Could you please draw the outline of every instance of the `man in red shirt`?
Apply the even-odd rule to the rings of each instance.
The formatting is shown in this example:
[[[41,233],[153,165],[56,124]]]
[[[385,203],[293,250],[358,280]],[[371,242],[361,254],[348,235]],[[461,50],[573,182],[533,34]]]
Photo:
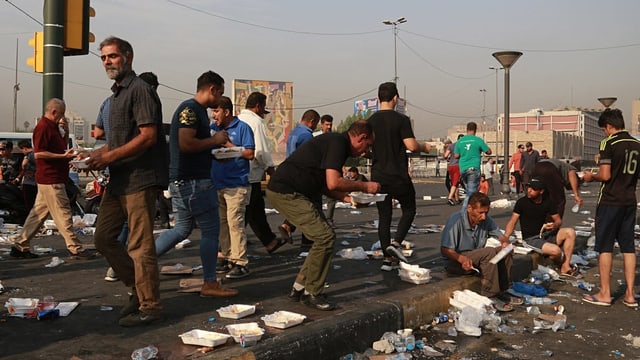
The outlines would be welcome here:
[[[95,251],[84,249],[82,244],[78,239],[72,228],[72,215],[69,201],[65,189],[65,184],[69,179],[69,161],[75,157],[73,149],[68,149],[64,136],[59,129],[59,123],[64,117],[66,106],[63,100],[56,98],[52,98],[46,103],[44,115],[36,126],[33,132],[34,151],[36,162],[36,170],[35,174],[38,190],[35,203],[24,224],[22,232],[14,239],[15,243],[10,252],[10,257],[26,259],[35,258],[39,256],[30,252],[29,247],[30,240],[37,234],[41,226],[50,213],[59,232],[63,236],[68,251],[72,258],[83,259],[89,259],[95,257]]]

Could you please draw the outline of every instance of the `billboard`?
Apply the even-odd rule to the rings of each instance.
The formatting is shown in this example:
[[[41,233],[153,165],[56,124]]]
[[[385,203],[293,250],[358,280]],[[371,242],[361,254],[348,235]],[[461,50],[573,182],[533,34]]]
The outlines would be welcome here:
[[[363,116],[368,113],[371,114],[379,109],[379,104],[377,98],[371,98],[369,99],[358,100],[354,102],[354,115],[359,116]],[[400,113],[406,114],[406,100],[399,97],[395,110]]]
[[[278,164],[284,160],[286,152],[286,142],[289,134],[296,124],[293,118],[293,83],[280,81],[234,79],[232,86],[232,97],[235,107],[236,116],[245,106],[248,95],[253,92],[261,92],[267,96],[267,108],[270,113],[266,115],[264,120],[268,145],[270,152],[275,163]]]

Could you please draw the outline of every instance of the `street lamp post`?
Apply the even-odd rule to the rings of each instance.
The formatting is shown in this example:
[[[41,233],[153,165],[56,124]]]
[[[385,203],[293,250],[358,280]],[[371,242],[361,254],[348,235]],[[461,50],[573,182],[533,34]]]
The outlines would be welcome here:
[[[496,165],[498,162],[498,158],[497,154],[498,148],[498,140],[499,136],[498,125],[498,114],[499,110],[498,105],[499,90],[498,85],[498,71],[504,69],[501,67],[489,67],[489,69],[494,70],[495,70],[495,134],[496,138],[495,143],[496,149]],[[506,164],[506,159],[505,162]]]
[[[503,167],[507,166],[509,154],[509,121],[510,113],[509,104],[510,100],[509,96],[510,90],[510,69],[523,53],[515,51],[503,51],[493,53],[492,56],[501,64],[505,71],[504,100],[504,122],[503,126],[504,132],[504,162]],[[502,188],[502,192],[507,195],[510,191],[510,188],[508,178],[508,171],[503,171]]]
[[[486,120],[485,116],[486,110],[486,94],[487,90],[483,88],[483,89],[478,90],[483,93],[483,104],[482,113],[483,133],[483,140],[485,140],[486,126]]]
[[[396,83],[396,85],[398,81],[397,70],[397,26],[400,24],[407,22],[406,18],[402,17],[396,20],[396,21],[385,20],[384,19],[383,24],[387,25],[391,25],[393,27],[394,39],[394,83]]]

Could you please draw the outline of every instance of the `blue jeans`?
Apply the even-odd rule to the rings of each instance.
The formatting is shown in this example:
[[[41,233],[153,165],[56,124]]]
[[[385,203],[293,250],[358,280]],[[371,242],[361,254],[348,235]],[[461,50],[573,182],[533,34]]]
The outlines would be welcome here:
[[[171,194],[173,207],[176,212],[175,219],[175,226],[171,229],[163,232],[156,241],[156,252],[159,256],[167,252],[179,242],[188,237],[193,229],[194,219],[201,230],[200,255],[203,268],[205,282],[216,281],[216,263],[219,244],[219,232],[220,228],[219,219],[217,193],[211,179],[197,179],[174,182],[169,183],[169,190]]]
[[[475,168],[469,168],[461,173],[461,180],[465,186],[466,196],[462,206],[463,209],[466,209],[470,197],[473,193],[477,192],[480,180],[480,171]]]

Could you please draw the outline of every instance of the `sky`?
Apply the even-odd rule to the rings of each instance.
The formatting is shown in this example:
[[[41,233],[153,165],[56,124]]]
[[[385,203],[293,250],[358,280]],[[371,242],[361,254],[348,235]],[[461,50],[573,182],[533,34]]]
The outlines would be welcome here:
[[[168,123],[176,107],[195,92],[197,76],[211,69],[226,78],[226,92],[230,95],[232,79],[252,79],[294,82],[295,121],[308,109],[315,109],[321,114],[333,114],[335,125],[352,114],[354,100],[376,97],[378,84],[394,80],[396,63],[400,94],[408,101],[408,114],[413,119],[415,136],[420,139],[445,136],[448,127],[470,121],[494,123],[496,111],[496,72],[488,68],[500,66],[491,53],[506,50],[522,51],[523,55],[510,70],[510,108],[512,113],[538,108],[549,110],[560,107],[601,108],[598,97],[618,97],[616,105],[629,120],[631,113],[631,102],[640,97],[640,83],[636,77],[640,48],[639,1],[551,0],[526,1],[492,0],[433,1],[429,0],[369,1],[219,0],[91,0],[96,15],[91,21],[91,31],[97,40],[89,48],[98,55],[98,42],[111,35],[127,39],[134,48],[133,68],[138,72],[153,71],[158,75],[161,85],[158,91],[163,104],[164,122]],[[25,61],[34,52],[27,42],[35,31],[41,31],[43,0],[6,0],[0,2],[0,45],[4,52],[0,60],[0,131],[12,131],[17,42],[18,105],[17,122],[19,128],[41,115],[42,76],[33,72]],[[64,96],[67,106],[93,124],[101,103],[110,93],[111,84],[97,55],[65,57]],[[498,113],[504,112],[503,71],[498,71]],[[405,17],[408,22],[398,25],[394,44],[393,27],[382,22]]]

